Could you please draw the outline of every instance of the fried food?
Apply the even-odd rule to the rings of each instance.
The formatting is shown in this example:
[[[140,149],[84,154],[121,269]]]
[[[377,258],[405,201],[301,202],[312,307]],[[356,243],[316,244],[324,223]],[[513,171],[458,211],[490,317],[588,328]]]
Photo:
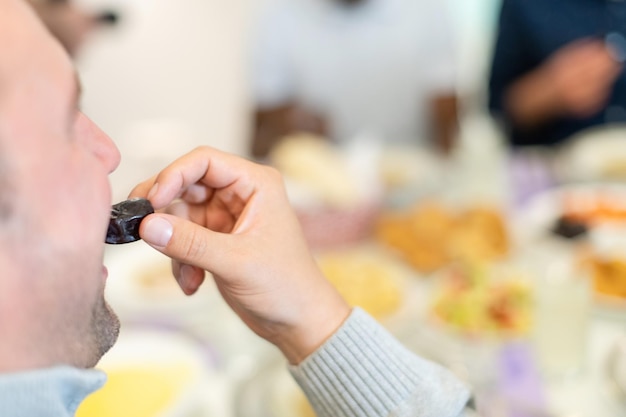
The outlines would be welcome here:
[[[430,273],[458,259],[475,261],[494,260],[502,257],[509,252],[509,238],[507,228],[502,215],[494,209],[485,207],[469,207],[458,212],[447,208],[442,204],[435,201],[426,201],[418,204],[405,211],[383,214],[376,226],[375,233],[378,240],[400,253],[403,258],[420,272]]]
[[[437,203],[425,203],[425,204],[417,206],[406,212],[384,214],[380,219],[376,227],[376,234],[379,240],[400,252],[408,262],[420,271],[427,272],[434,271],[447,263],[450,259],[447,246],[453,224],[453,220],[445,209]]]
[[[626,259],[613,259],[593,258],[590,263],[592,274],[594,289],[597,293],[605,295],[626,298]]]
[[[453,232],[450,241],[450,248],[453,259],[473,260],[477,261],[488,260],[494,260],[502,257],[508,252],[509,240],[507,231],[502,216],[494,210],[482,207],[471,207],[461,212],[455,220]]]
[[[398,310],[403,301],[403,288],[402,283],[403,275],[393,263],[388,258],[366,250],[354,249],[352,250],[339,250],[322,255],[318,257],[318,263],[323,273],[350,305],[359,306],[376,318],[383,318],[389,316]]]

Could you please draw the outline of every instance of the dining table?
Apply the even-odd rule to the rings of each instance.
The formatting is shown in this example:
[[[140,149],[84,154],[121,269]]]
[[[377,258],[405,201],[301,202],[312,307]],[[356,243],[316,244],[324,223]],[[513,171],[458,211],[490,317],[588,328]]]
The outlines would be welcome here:
[[[553,234],[561,209],[555,196],[567,189],[603,187],[610,183],[616,200],[626,202],[626,181],[600,178],[585,180],[563,177],[558,151],[538,149],[513,151],[496,141],[466,145],[458,154],[442,156],[421,148],[387,154],[399,159],[386,166],[387,176],[373,187],[372,172],[367,173],[370,194],[348,210],[294,204],[314,254],[328,269],[329,278],[355,306],[361,303],[405,345],[419,355],[446,366],[470,386],[478,415],[491,417],[626,417],[626,387],[620,385],[615,364],[626,334],[626,297],[601,297],[594,289],[592,276],[572,266],[572,246]],[[107,297],[127,329],[149,329],[185,337],[204,358],[202,389],[221,393],[202,400],[191,412],[166,411],[161,417],[306,417],[314,415],[302,393],[288,373],[287,364],[276,349],[249,331],[228,308],[210,278],[195,297],[185,297],[172,283],[168,260],[142,242],[107,249],[105,256],[110,272]],[[469,207],[492,207],[500,216],[507,240],[506,255],[492,263],[499,269],[521,270],[530,283],[529,320],[517,334],[470,332],[433,319],[433,303],[452,264],[450,259],[427,268],[424,263],[414,262],[380,235],[380,223],[389,216],[414,213],[417,206],[435,201],[455,213]],[[477,234],[465,235],[464,248],[478,241]],[[352,164],[360,169],[370,169],[373,155],[370,148],[367,164]],[[344,272],[349,266],[365,278],[360,281]],[[569,269],[558,268],[557,261],[567,260]]]

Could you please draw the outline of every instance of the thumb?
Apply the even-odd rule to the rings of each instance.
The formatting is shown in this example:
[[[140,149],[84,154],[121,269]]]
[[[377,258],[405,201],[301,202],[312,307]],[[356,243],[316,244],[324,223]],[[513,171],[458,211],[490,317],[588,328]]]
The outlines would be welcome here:
[[[228,235],[212,231],[195,223],[169,214],[156,213],[148,216],[140,223],[140,237],[152,247],[178,262],[198,267],[211,272],[219,272],[212,269],[219,269],[219,265],[213,264],[220,259],[217,249],[226,247]]]

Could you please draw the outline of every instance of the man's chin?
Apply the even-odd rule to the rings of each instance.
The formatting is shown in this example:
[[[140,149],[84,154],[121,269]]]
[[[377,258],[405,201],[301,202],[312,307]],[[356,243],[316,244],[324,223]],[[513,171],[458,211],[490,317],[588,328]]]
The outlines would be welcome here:
[[[118,317],[107,302],[103,299],[94,313],[93,327],[96,345],[97,358],[93,358],[95,359],[93,366],[114,346],[118,338],[120,330],[120,322]]]

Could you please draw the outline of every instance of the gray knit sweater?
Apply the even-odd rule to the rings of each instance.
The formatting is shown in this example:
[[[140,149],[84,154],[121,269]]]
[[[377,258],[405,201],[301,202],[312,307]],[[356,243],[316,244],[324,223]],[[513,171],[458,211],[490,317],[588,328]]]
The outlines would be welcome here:
[[[447,369],[421,358],[407,349],[376,321],[361,309],[355,308],[344,324],[323,346],[297,366],[291,366],[289,370],[308,398],[319,417],[456,417],[461,415],[469,398],[469,389]]]

